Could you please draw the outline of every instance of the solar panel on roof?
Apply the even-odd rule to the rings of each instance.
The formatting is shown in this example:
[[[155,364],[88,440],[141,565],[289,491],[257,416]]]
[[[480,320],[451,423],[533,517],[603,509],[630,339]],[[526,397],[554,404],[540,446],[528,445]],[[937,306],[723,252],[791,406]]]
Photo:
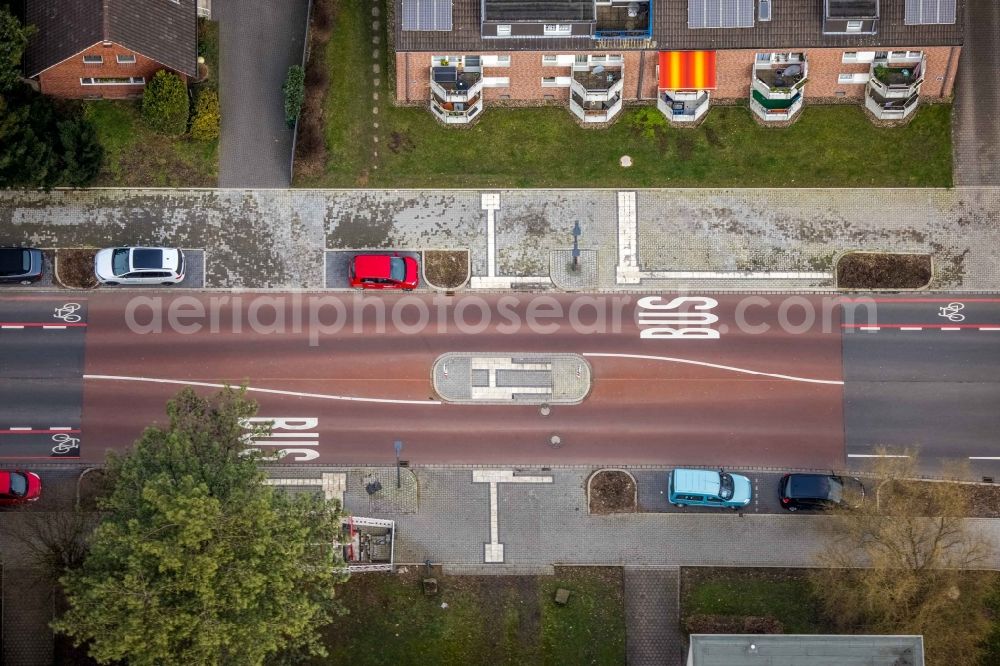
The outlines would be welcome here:
[[[936,24],[953,24],[956,20],[956,0],[906,0],[904,22],[907,25]]]
[[[403,17],[402,30],[407,31],[452,31],[452,0],[403,0]]]
[[[688,0],[688,27],[693,29],[702,28],[733,28],[752,27],[754,23],[754,5],[753,0]]]

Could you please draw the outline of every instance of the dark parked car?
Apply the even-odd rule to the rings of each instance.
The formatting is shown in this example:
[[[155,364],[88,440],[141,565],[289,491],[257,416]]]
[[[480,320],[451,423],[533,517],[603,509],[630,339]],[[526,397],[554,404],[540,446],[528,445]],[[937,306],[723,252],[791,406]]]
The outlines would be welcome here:
[[[788,474],[781,478],[779,489],[781,506],[790,511],[805,509],[858,508],[864,502],[865,490],[860,480],[852,477],[843,477],[831,474]]]
[[[27,284],[39,280],[42,273],[43,256],[40,250],[28,248],[0,248],[0,283],[18,283]]]

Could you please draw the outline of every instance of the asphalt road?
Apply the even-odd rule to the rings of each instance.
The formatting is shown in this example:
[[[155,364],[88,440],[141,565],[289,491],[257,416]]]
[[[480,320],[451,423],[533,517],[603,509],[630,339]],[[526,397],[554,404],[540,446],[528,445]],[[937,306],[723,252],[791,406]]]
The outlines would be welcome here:
[[[964,302],[962,325],[937,315],[943,303],[894,299],[877,304],[876,322],[841,319],[841,301],[828,297],[710,295],[667,307],[672,295],[645,301],[642,296],[496,295],[450,297],[377,295],[358,305],[346,294],[187,295],[123,291],[88,294],[83,327],[27,335],[24,329],[2,330],[3,377],[17,380],[3,383],[0,423],[73,427],[82,461],[102,460],[106,448],[125,448],[151,423],[164,421],[164,403],[186,383],[208,392],[225,383],[248,385],[264,419],[276,419],[273,437],[255,444],[265,450],[286,450],[286,463],[383,464],[394,462],[393,440],[404,441],[402,458],[412,463],[721,465],[730,468],[861,468],[879,445],[921,445],[923,460],[970,459],[978,474],[1000,463],[990,460],[999,411],[1000,331],[983,330],[1000,321],[1000,299]],[[571,352],[584,355],[594,371],[590,393],[580,405],[552,407],[547,416],[536,406],[442,404],[432,390],[429,369],[439,354],[454,352]],[[49,316],[60,295],[35,301],[0,300],[3,321]],[[1,432],[0,461],[23,455],[28,435]],[[48,443],[52,431],[31,434]]]
[[[73,300],[61,295],[7,297],[0,300],[0,458],[31,458],[76,457],[81,436],[80,432],[86,326],[86,301]]]
[[[878,303],[877,319],[845,327],[844,344],[845,408],[845,430],[848,456],[859,461],[878,452],[879,447],[915,449],[928,472],[938,471],[941,460],[954,459],[968,462],[977,475],[1000,477],[1000,336],[1000,298],[949,296],[887,299]],[[961,308],[948,307],[956,302]]]

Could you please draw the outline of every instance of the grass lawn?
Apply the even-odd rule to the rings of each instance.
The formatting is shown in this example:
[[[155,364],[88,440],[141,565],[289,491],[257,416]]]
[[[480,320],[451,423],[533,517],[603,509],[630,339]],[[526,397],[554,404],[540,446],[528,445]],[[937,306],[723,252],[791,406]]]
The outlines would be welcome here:
[[[419,584],[425,574],[423,568],[403,574],[359,574],[339,589],[350,614],[336,619],[327,631],[325,641],[331,656],[314,663],[353,663],[363,665],[450,664],[625,664],[624,608],[620,568],[559,568],[553,577],[521,576],[438,576],[439,594],[425,597]],[[557,606],[552,599],[558,586],[573,592],[567,606]]]
[[[682,569],[682,619],[694,614],[771,617],[781,622],[787,634],[835,633],[821,618],[804,570],[736,568],[704,568],[692,567]]]
[[[625,109],[619,122],[607,129],[581,129],[566,108],[498,109],[487,104],[478,123],[467,129],[444,128],[423,108],[398,108],[391,105],[391,61],[383,49],[378,86],[374,86],[370,64],[372,39],[371,17],[367,4],[339,1],[334,12],[334,33],[325,53],[331,82],[325,106],[327,153],[325,174],[296,178],[296,185],[323,187],[491,187],[830,186],[951,186],[950,104],[924,105],[907,127],[889,129],[875,128],[859,105],[807,106],[798,122],[786,129],[760,128],[747,107],[713,107],[699,129],[672,129],[654,106]],[[631,155],[634,165],[627,170],[618,166],[620,156]],[[386,21],[381,21],[380,44],[387,44]],[[372,113],[373,104],[380,109],[376,118]]]

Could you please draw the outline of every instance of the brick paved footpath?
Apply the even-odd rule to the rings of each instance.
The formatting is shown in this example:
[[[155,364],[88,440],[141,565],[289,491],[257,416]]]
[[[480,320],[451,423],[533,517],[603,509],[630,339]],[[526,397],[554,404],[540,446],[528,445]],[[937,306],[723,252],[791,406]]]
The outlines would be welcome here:
[[[618,284],[619,203],[617,190],[525,190],[496,192],[497,208],[485,212],[482,190],[415,191],[351,190],[97,190],[38,192],[0,192],[0,245],[27,243],[41,247],[102,246],[117,244],[160,244],[206,249],[206,286],[210,288],[321,289],[326,286],[324,249],[470,249],[473,276],[486,277],[492,265],[498,278],[549,278],[551,265],[573,246],[572,228],[578,222],[592,280],[584,286],[604,290],[685,288],[750,290],[833,286],[831,279],[803,283],[785,280],[644,278],[640,284]],[[942,189],[837,189],[639,190],[636,195],[635,268],[644,272],[680,271],[823,272],[829,275],[838,252],[857,249],[934,253],[936,273],[932,288],[988,291],[1000,288],[1000,187]],[[494,234],[488,234],[488,218],[494,219]]]

